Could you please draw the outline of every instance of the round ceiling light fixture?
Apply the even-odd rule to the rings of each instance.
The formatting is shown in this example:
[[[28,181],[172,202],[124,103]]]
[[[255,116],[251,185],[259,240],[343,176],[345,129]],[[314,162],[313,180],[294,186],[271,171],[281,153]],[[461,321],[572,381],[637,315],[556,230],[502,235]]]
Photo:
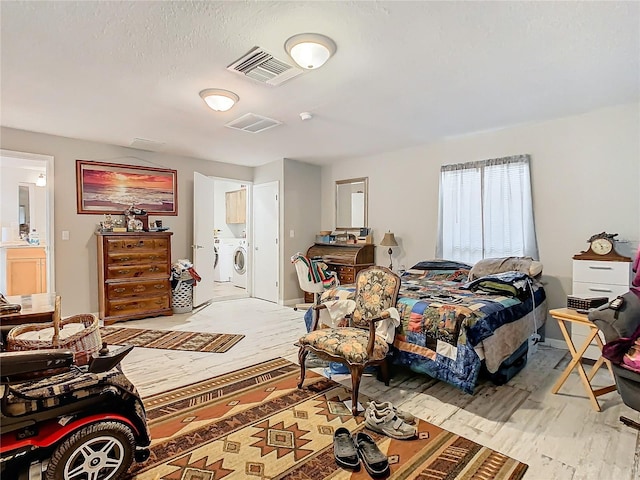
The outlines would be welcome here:
[[[324,35],[312,33],[304,33],[291,36],[285,43],[285,49],[294,61],[301,67],[305,69],[316,69],[322,66],[336,51],[336,43],[328,37]]]
[[[239,101],[238,95],[230,91],[221,89],[206,89],[200,92],[200,96],[211,109],[222,112],[227,111],[233,107],[235,103]]]

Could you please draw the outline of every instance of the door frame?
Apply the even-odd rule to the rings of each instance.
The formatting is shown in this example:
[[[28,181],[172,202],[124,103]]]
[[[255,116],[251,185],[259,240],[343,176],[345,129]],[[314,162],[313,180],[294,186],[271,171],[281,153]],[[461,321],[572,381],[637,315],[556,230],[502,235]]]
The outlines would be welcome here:
[[[0,149],[0,156],[32,161],[44,162],[45,166],[46,184],[45,188],[46,206],[46,220],[47,230],[45,234],[46,250],[47,288],[47,292],[51,293],[56,291],[55,286],[55,267],[54,248],[55,244],[54,215],[54,187],[55,183],[54,174],[54,156],[9,150],[5,149]]]

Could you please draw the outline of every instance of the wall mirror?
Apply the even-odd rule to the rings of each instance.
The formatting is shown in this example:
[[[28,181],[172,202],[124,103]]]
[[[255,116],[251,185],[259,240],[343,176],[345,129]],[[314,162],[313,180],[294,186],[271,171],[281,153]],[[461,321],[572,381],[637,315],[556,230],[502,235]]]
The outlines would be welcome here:
[[[368,177],[363,177],[336,181],[336,230],[360,229],[368,226]]]
[[[21,238],[28,235],[30,231],[31,217],[31,206],[30,197],[31,185],[25,184],[18,184],[18,210],[19,232]]]

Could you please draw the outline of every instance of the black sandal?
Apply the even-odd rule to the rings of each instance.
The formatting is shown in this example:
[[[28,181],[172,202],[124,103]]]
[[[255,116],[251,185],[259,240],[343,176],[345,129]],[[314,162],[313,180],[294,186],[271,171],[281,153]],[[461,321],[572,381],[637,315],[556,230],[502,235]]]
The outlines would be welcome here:
[[[358,454],[362,460],[368,473],[374,477],[381,477],[386,476],[390,473],[388,459],[381,451],[371,437],[367,434],[363,432],[359,432],[354,435],[354,440]]]
[[[334,450],[334,456],[337,464],[341,467],[346,469],[359,470],[360,466],[357,449],[351,434],[348,429],[344,427],[341,427],[335,430],[333,446]]]

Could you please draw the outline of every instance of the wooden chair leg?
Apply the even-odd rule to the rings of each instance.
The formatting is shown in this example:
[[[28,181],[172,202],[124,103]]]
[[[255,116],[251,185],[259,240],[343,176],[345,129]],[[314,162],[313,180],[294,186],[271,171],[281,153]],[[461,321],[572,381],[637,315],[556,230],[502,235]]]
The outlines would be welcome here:
[[[623,424],[627,426],[635,429],[640,430],[640,423],[636,422],[629,418],[620,415],[619,419]]]
[[[356,367],[349,366],[352,382],[352,412],[353,416],[357,416],[358,412],[358,402],[359,386],[361,378],[363,371],[363,367],[356,366]]]
[[[384,382],[385,386],[389,386],[390,377],[389,376],[389,368],[387,359],[385,357],[385,359],[380,365],[380,370],[382,381]]]
[[[305,378],[306,370],[305,362],[308,354],[308,350],[303,346],[301,346],[298,353],[298,357],[300,368],[300,376],[298,384],[298,388],[302,390],[303,383]]]

